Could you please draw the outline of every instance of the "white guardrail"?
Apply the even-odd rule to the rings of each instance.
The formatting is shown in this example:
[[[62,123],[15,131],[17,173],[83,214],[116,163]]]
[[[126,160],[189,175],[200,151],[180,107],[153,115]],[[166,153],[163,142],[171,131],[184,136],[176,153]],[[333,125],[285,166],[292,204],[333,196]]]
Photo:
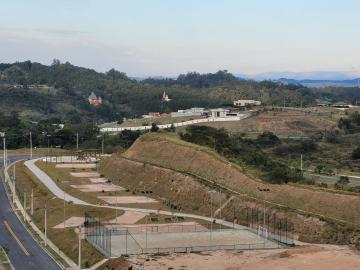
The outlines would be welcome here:
[[[217,122],[240,121],[251,116],[251,113],[246,113],[238,116],[218,117],[213,118],[215,117],[204,118],[186,121],[182,122],[167,124],[158,125],[156,126],[160,129],[170,128],[173,124],[175,126],[173,127],[178,127],[190,125],[199,123],[216,122]],[[120,132],[126,130],[130,130],[134,131],[139,130],[149,130],[153,127],[150,125],[146,126],[124,127],[112,127],[102,128],[101,127],[100,132],[106,133],[104,132]]]

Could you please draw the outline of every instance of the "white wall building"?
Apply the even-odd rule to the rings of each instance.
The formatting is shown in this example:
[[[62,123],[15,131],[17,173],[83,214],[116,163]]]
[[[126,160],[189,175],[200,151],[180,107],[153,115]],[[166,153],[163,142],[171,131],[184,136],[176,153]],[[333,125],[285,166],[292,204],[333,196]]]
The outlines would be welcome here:
[[[204,114],[205,110],[204,108],[192,108],[184,110],[179,110],[176,112],[172,112],[171,115],[173,117],[190,116],[200,116]]]
[[[214,118],[219,118],[226,117],[229,112],[229,110],[228,109],[218,108],[216,109],[210,109],[209,112],[209,116],[213,117]]]
[[[253,106],[257,106],[261,105],[261,102],[256,100],[237,100],[233,102],[234,106],[243,107],[250,105]]]

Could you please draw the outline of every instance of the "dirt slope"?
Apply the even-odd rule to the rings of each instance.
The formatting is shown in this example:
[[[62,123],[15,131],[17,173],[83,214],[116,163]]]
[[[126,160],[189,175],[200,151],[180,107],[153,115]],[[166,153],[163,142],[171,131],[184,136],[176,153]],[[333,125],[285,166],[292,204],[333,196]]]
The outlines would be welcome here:
[[[360,224],[360,197],[358,196],[329,193],[321,191],[317,191],[285,185],[274,185],[264,184],[251,179],[245,175],[236,167],[206,148],[201,147],[159,134],[148,134],[138,139],[128,151],[123,154],[126,158],[159,165],[159,166],[186,172],[190,172],[203,177],[225,183],[228,186],[237,191],[261,198],[265,198],[271,202],[283,204],[293,208],[313,212],[335,218],[345,220],[349,222]],[[257,191],[258,187],[263,188],[265,187],[270,188],[271,192],[263,193]]]

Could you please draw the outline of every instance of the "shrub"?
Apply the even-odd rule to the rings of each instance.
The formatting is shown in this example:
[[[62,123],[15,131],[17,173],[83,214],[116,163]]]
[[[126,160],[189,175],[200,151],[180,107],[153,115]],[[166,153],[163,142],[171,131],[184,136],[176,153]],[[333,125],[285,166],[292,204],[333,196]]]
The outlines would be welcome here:
[[[356,160],[359,159],[360,159],[360,147],[357,147],[352,153],[352,159]]]
[[[160,129],[159,128],[156,123],[152,123],[151,130],[151,132],[156,132]]]
[[[270,147],[281,143],[280,139],[273,133],[271,132],[268,131],[264,132],[257,137],[256,143],[263,147]]]

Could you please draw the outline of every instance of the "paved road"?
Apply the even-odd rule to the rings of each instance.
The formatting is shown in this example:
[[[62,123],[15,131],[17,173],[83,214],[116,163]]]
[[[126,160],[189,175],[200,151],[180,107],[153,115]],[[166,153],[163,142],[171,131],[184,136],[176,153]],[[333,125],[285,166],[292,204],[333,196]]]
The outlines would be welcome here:
[[[2,182],[0,185],[0,245],[9,249],[9,253],[8,255],[11,262],[16,270],[57,270],[62,269],[39,245],[32,237],[19,220],[13,211],[9,202]],[[15,235],[30,255],[28,257],[5,225],[5,221],[9,225]],[[28,155],[17,155],[13,156],[9,156],[9,160],[13,161],[28,157]],[[0,158],[0,169],[2,169],[3,160]]]
[[[304,172],[303,174],[305,178],[314,180],[319,183],[322,182],[329,184],[335,184],[339,180],[341,175],[324,175],[318,174],[311,172]],[[349,179],[349,186],[360,186],[360,177],[351,175],[346,175]]]

